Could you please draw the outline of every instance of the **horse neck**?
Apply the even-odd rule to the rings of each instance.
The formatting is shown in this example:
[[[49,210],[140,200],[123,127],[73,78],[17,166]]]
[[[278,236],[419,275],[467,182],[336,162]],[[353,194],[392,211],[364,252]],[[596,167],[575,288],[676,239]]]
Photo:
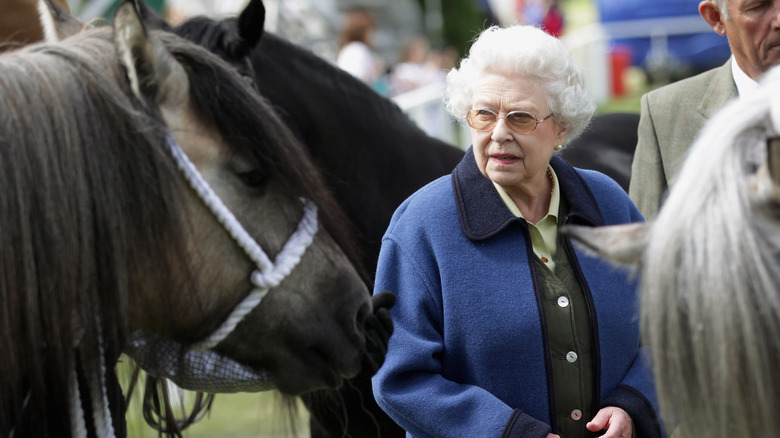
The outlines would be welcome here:
[[[262,94],[283,111],[286,121],[303,141],[337,200],[365,239],[373,243],[365,250],[369,254],[376,254],[382,236],[395,208],[407,197],[426,183],[451,171],[463,155],[462,151],[426,135],[391,101],[374,92],[358,80],[307,51],[267,33],[253,54],[256,82]]]

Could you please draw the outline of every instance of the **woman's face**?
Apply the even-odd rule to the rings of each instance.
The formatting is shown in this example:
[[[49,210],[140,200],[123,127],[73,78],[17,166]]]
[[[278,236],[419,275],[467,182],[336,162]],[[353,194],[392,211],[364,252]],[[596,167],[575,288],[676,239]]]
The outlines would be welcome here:
[[[535,82],[524,76],[518,75],[512,76],[496,73],[483,73],[477,85],[474,94],[472,108],[489,110],[499,115],[497,123],[491,131],[481,131],[471,128],[471,134],[474,153],[478,167],[484,175],[511,193],[518,189],[527,191],[544,184],[547,177],[546,170],[556,145],[563,144],[567,130],[559,127],[553,116],[537,124],[533,131],[523,134],[513,131],[506,122],[506,114],[513,111],[524,111],[534,114],[539,121],[551,113],[547,103],[545,93]]]

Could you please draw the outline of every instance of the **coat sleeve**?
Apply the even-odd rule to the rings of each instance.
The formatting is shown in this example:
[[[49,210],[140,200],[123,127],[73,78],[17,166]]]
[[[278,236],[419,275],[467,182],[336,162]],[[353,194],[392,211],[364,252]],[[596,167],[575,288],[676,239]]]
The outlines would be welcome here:
[[[391,235],[386,235],[380,252],[374,293],[388,290],[396,293],[397,301],[391,311],[395,330],[390,340],[385,362],[373,379],[373,391],[378,404],[403,428],[415,437],[484,437],[545,438],[551,427],[509,406],[482,388],[448,380],[442,374],[441,358],[444,347],[441,324],[441,293],[437,289],[437,282],[430,266],[434,265],[431,260],[425,260],[424,251],[412,251]]]
[[[661,155],[656,130],[651,112],[650,96],[646,94],[641,98],[641,112],[638,130],[638,140],[632,164],[631,177],[629,187],[629,196],[645,217],[649,219],[655,216],[659,210],[662,199],[667,190],[666,179],[661,159]]]

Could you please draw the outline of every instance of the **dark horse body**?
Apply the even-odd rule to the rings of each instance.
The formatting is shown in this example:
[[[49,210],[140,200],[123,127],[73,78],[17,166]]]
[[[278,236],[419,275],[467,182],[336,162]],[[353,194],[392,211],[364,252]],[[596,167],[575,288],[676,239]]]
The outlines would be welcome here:
[[[596,170],[606,174],[619,183],[624,190],[628,193],[634,151],[637,143],[637,130],[640,114],[632,113],[607,113],[595,116],[587,129],[561,152],[561,156],[574,166],[584,168]]]

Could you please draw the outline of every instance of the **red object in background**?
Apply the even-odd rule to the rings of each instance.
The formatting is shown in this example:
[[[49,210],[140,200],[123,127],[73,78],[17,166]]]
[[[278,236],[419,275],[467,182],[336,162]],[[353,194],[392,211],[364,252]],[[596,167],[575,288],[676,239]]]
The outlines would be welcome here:
[[[627,92],[625,82],[624,74],[627,68],[631,65],[632,59],[631,49],[626,46],[618,46],[613,48],[610,54],[612,83],[611,91],[613,96],[620,97],[624,96]]]
[[[564,21],[563,16],[559,8],[554,6],[548,10],[543,19],[542,24],[542,29],[551,35],[555,37],[560,37],[563,30]]]

